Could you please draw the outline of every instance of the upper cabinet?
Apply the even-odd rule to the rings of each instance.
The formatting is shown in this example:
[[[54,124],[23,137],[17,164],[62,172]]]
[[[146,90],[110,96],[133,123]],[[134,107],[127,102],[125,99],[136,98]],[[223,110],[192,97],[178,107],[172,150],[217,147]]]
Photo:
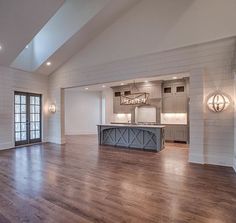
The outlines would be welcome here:
[[[163,96],[164,97],[168,96],[166,97],[177,95],[186,95],[187,93],[187,85],[185,80],[179,80],[175,81],[167,81],[163,82],[163,86],[162,90]]]
[[[125,114],[129,113],[133,113],[132,112],[136,106],[128,105],[120,105],[120,96],[123,95],[128,95],[135,92],[132,92],[131,86],[127,85],[123,86],[121,86],[113,87],[113,93],[114,91],[113,99],[114,97],[113,104],[113,112],[116,114],[121,113]],[[142,83],[137,83],[136,85],[138,89],[139,92],[144,92],[149,93],[149,100],[158,99],[160,100],[162,96],[162,86],[160,81],[152,81],[154,82]]]
[[[167,81],[163,82],[162,87],[162,113],[187,113],[188,109],[188,83],[186,79],[180,79],[182,80]]]
[[[151,82],[149,83],[139,84],[139,90],[140,92],[144,92],[149,93],[149,98],[152,99],[160,99],[162,97],[161,90],[161,83],[159,82]]]

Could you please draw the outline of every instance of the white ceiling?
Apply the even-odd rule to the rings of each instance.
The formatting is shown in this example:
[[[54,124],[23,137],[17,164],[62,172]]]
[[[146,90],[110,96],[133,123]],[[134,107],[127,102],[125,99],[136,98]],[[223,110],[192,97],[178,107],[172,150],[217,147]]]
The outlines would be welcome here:
[[[39,0],[0,0],[0,43],[4,48],[0,53],[0,65],[9,66],[18,69],[26,71],[49,75],[61,66],[97,35],[104,30],[126,11],[141,0]],[[45,65],[47,61],[51,61],[53,65],[49,66]]]
[[[29,48],[23,50],[18,56],[11,66],[18,69],[26,70],[30,72],[33,72],[39,68],[52,55],[63,45],[86,24],[92,18],[111,0],[65,0],[64,4],[36,35],[29,44]],[[25,63],[26,60],[29,63]]]
[[[0,65],[9,66],[12,62],[17,56],[25,47],[60,7],[63,4],[64,0],[0,0],[0,43],[4,49],[0,53]]]
[[[91,40],[97,36],[101,32],[107,28],[112,23],[127,10],[131,8],[135,4],[141,0],[109,0],[101,10],[95,15],[91,19],[87,20],[87,23],[82,26],[78,32],[71,36],[71,38],[66,42],[59,48],[58,48],[56,52],[47,59],[52,62],[52,66],[48,67],[43,64],[36,70],[36,73],[44,74],[49,75],[61,66],[67,61],[81,49]],[[91,1],[97,1],[93,0]],[[83,0],[86,1],[88,0]]]

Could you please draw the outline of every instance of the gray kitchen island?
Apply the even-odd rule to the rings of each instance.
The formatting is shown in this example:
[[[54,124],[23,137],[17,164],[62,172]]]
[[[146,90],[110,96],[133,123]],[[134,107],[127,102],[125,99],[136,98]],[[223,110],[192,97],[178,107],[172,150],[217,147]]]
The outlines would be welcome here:
[[[99,145],[107,145],[119,147],[133,148],[138,149],[150,151],[155,151],[157,152],[164,149],[165,143],[165,125],[149,125],[117,124],[103,124],[97,125],[98,131],[98,137]]]

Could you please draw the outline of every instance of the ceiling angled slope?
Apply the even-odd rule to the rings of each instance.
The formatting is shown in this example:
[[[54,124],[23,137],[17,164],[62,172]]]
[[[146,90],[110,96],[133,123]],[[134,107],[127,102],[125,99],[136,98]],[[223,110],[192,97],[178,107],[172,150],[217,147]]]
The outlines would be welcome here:
[[[85,46],[89,43],[89,41],[96,37],[100,33],[106,29],[109,26],[118,18],[127,11],[141,0],[110,0],[108,4],[101,10],[91,19],[74,35],[51,56],[48,60],[52,61],[53,65],[49,67],[45,66],[45,64],[41,65],[35,72],[47,75],[52,73],[56,70],[82,49]]]
[[[25,47],[39,31],[52,16],[61,6],[63,4],[64,0],[14,0],[0,0],[0,43],[3,49],[0,55],[0,65],[9,66],[12,62],[17,56]]]
[[[65,3],[40,31],[31,42],[28,48],[23,50],[11,65],[13,67],[19,69],[48,75],[54,71],[62,65],[99,33],[103,31],[108,26],[125,11],[140,0],[65,0]],[[51,61],[51,66],[46,66],[46,61]]]
[[[101,10],[104,8],[107,3],[112,0],[65,0],[64,4],[61,7],[55,14],[36,35],[29,44],[29,48],[22,51],[14,61],[11,65],[14,69],[15,68],[31,72],[35,72],[40,66],[46,62],[48,58],[52,55],[76,33]]]
[[[87,44],[100,33],[106,29],[109,26],[118,18],[127,11],[141,0],[111,0],[92,18],[76,33],[63,45],[52,55],[47,59],[53,63],[49,68],[43,64],[35,71],[38,73],[48,75],[52,73],[66,62],[73,56],[77,53]]]

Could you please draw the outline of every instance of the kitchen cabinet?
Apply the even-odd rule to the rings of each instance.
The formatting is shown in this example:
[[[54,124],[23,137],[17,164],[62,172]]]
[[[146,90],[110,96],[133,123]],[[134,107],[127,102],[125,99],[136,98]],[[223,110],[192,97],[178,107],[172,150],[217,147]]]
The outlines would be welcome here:
[[[141,92],[144,92],[149,93],[149,99],[148,103],[150,104],[152,103],[156,104],[156,102],[155,103],[152,101],[156,101],[154,99],[159,99],[160,101],[162,94],[162,89],[161,82],[159,81],[152,81],[154,82],[142,83],[138,83],[136,84],[137,90],[136,89],[132,89],[132,86],[131,85],[119,86],[113,87],[113,93],[114,91],[113,100],[113,112],[116,114],[120,113],[123,114],[129,114],[133,112],[136,105],[120,105],[120,95],[125,95],[126,92],[135,93],[134,90]]]
[[[120,105],[120,97],[114,97],[113,100],[113,112],[116,114],[130,114],[132,111],[132,105]]]
[[[173,97],[169,97],[163,98],[162,105],[162,113],[187,113],[188,107],[188,100],[187,96],[171,96]]]
[[[149,93],[149,98],[152,99],[157,99],[162,97],[161,90],[161,84],[159,83],[155,84],[157,83],[153,83],[151,84],[147,84],[143,85],[145,84],[139,86],[139,90],[140,92],[144,92]]]
[[[188,140],[188,126],[186,125],[165,125],[165,139],[171,141],[177,141],[186,142],[187,144]]]
[[[175,96],[174,98],[173,105],[174,109],[174,113],[187,113],[188,103],[188,99],[186,95],[182,95],[184,96]]]
[[[162,113],[175,113],[174,101],[174,97],[165,97],[167,98],[163,98],[162,105]]]
[[[173,129],[169,126],[165,125],[165,140],[174,141],[174,137],[173,133],[174,133]]]
[[[179,80],[175,81],[167,81],[163,83],[162,92],[162,113],[187,113],[188,111],[188,100],[187,85],[185,80]]]
[[[164,81],[163,84],[163,94],[164,98],[165,96],[169,97],[167,96],[179,95],[183,95],[187,94],[187,86],[185,78],[180,80]]]

